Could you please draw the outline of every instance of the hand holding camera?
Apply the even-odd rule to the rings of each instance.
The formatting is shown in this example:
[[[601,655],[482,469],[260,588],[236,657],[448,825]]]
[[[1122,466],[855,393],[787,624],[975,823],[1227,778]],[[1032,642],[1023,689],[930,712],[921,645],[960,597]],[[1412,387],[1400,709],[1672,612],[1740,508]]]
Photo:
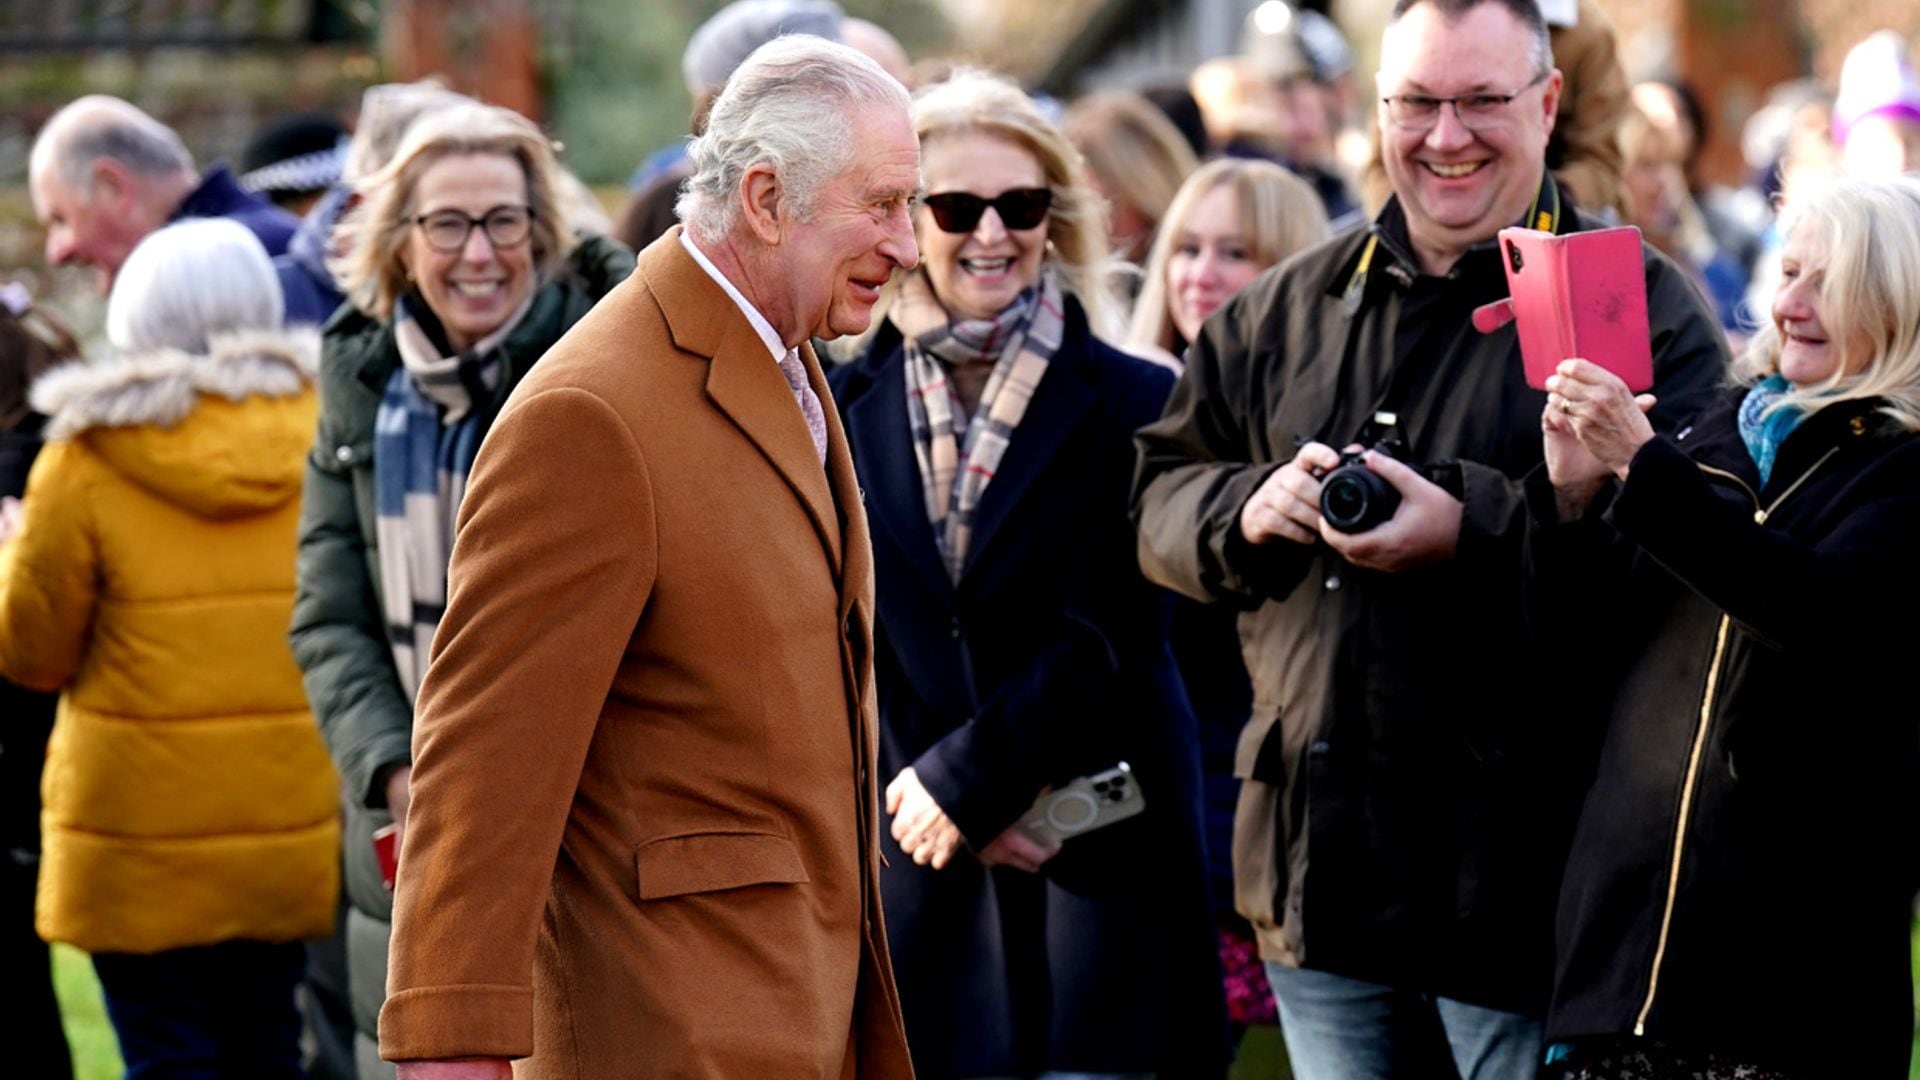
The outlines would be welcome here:
[[[1322,443],[1310,441],[1302,444],[1293,459],[1270,474],[1243,506],[1240,515],[1240,528],[1244,539],[1251,544],[1264,544],[1277,537],[1308,546],[1318,543],[1321,533],[1321,475],[1339,466],[1341,455]]]

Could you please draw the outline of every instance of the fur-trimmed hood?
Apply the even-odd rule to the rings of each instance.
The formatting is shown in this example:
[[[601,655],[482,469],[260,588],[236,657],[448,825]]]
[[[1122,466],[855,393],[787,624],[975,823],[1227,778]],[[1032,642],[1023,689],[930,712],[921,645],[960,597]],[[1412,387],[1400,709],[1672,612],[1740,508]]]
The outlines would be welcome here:
[[[221,518],[269,510],[298,495],[307,450],[313,437],[316,411],[314,389],[321,338],[316,328],[303,326],[271,331],[253,330],[215,337],[205,356],[170,350],[79,361],[52,370],[35,383],[30,396],[33,406],[50,417],[46,438],[83,441],[117,471],[155,494],[203,516]]]

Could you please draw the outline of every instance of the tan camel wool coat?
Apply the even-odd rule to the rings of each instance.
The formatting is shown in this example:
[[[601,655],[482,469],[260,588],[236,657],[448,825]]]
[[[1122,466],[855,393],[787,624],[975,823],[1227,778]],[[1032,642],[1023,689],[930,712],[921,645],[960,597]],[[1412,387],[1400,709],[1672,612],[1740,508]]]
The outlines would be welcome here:
[[[418,704],[410,808],[399,869],[389,993],[379,1027],[386,1059],[512,1056],[522,1080],[699,1077],[907,1078],[911,1075],[877,899],[871,547],[844,435],[830,407],[824,471],[790,388],[745,316],[683,249],[676,228],[641,254],[638,269],[556,344],[518,387],[481,449],[462,509],[448,603]],[[801,349],[816,394],[831,399],[814,357]]]

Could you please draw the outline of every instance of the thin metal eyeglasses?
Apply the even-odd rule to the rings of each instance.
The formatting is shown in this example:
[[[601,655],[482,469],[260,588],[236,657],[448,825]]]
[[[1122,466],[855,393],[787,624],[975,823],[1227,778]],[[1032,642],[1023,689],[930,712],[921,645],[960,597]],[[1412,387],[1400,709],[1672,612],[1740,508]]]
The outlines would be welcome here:
[[[1550,68],[1539,73],[1530,81],[1513,92],[1506,94],[1480,93],[1448,97],[1408,94],[1386,96],[1381,99],[1387,107],[1388,118],[1395,126],[1405,130],[1425,131],[1436,125],[1443,107],[1451,105],[1460,124],[1470,131],[1482,131],[1502,126],[1513,119],[1506,107],[1520,96],[1546,80],[1551,72]]]
[[[534,212],[531,207],[520,205],[502,205],[491,208],[483,215],[477,217],[452,209],[441,210],[415,217],[412,222],[421,228],[430,246],[441,252],[456,253],[464,249],[474,227],[480,226],[495,249],[513,248],[527,241],[530,236]]]

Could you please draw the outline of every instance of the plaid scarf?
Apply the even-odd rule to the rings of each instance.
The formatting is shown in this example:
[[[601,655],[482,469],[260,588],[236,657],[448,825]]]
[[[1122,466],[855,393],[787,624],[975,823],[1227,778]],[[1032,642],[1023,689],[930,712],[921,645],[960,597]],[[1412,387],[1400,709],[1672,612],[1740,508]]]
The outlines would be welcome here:
[[[1044,268],[1040,279],[991,320],[954,320],[937,300],[923,272],[906,277],[890,316],[903,335],[908,416],[928,515],[950,579],[958,584],[966,561],[974,515],[1050,361],[1062,342],[1065,304],[1052,271]],[[994,365],[973,415],[969,416],[949,376],[954,365],[988,363]]]
[[[373,467],[376,498],[376,533],[384,619],[399,679],[410,700],[417,692],[432,640],[445,608],[447,572],[458,509],[485,426],[472,412],[476,400],[489,399],[499,385],[504,367],[499,346],[531,307],[531,295],[497,330],[465,352],[445,357],[402,299],[395,303],[392,325],[402,364],[389,378],[376,414]]]

